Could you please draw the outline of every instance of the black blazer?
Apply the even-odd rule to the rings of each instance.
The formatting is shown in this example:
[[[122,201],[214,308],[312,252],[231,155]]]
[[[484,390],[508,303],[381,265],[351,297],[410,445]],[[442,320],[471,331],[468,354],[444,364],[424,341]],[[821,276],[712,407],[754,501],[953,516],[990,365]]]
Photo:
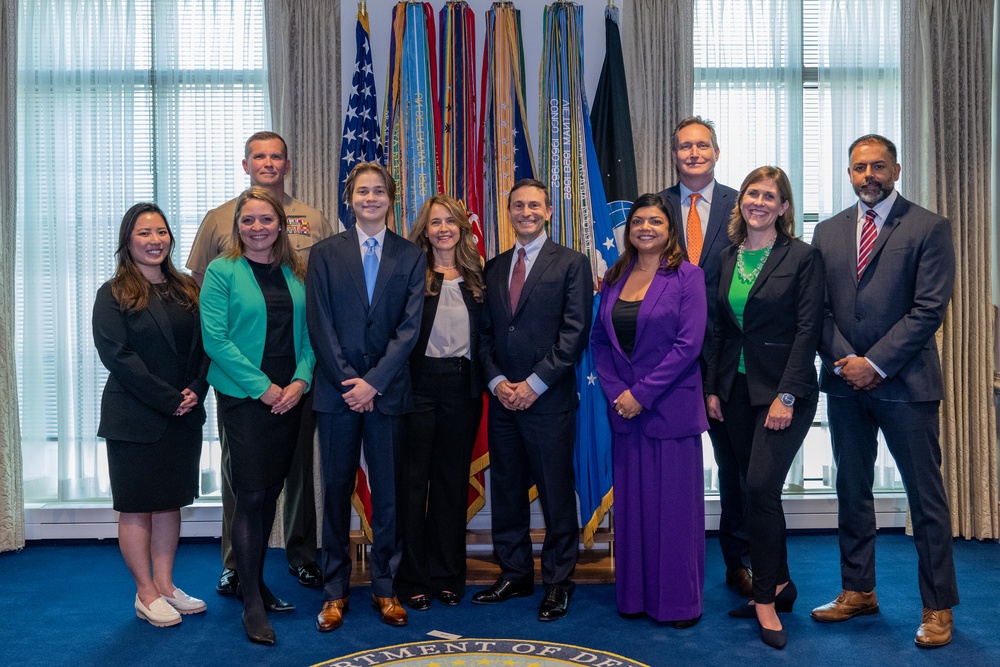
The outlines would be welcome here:
[[[401,416],[412,408],[412,393],[408,362],[415,345],[424,301],[426,254],[414,244],[389,229],[386,233],[371,305],[368,300],[357,229],[353,228],[315,244],[311,250],[306,282],[307,320],[310,338],[317,362],[314,374],[313,409],[320,412],[348,412],[349,408],[342,397],[348,388],[341,382],[354,377],[362,378],[379,392],[375,402],[376,409],[384,415]]]
[[[440,298],[440,290],[443,280],[443,274],[436,272],[433,286],[439,293],[432,296],[425,296],[422,320],[415,347],[410,357],[410,372],[414,387],[419,387],[422,376],[422,368],[426,350]],[[480,396],[483,390],[482,377],[478,355],[480,337],[479,326],[483,304],[477,301],[464,281],[459,284],[462,296],[468,312],[470,327],[471,376],[470,389],[470,396]]]
[[[761,406],[771,404],[778,393],[789,393],[798,398],[810,397],[818,388],[815,357],[823,326],[825,280],[822,258],[817,250],[804,242],[779,235],[774,247],[749,293],[741,328],[728,299],[737,260],[737,246],[731,246],[722,252],[720,281],[717,296],[718,317],[706,381],[706,393],[717,395],[727,401],[738,370],[740,350],[744,353],[747,381],[752,405]]]
[[[159,441],[170,424],[182,423],[190,428],[199,429],[206,420],[204,401],[208,388],[206,377],[210,362],[203,350],[198,315],[192,314],[195,321],[190,349],[178,351],[166,312],[158,300],[151,298],[146,309],[136,312],[124,312],[112,296],[110,280],[100,288],[95,299],[92,322],[95,345],[102,362],[110,373],[102,395],[100,423],[97,434],[103,438],[143,443]],[[196,407],[181,417],[172,416],[184,399],[181,391],[185,387],[198,395],[199,401]]]
[[[534,372],[548,387],[526,412],[553,413],[576,409],[578,402],[575,368],[588,344],[593,314],[593,278],[589,260],[581,253],[546,239],[526,278],[516,312],[511,314],[508,280],[514,249],[506,251],[487,263],[485,270],[486,300],[483,310],[480,352],[484,380],[488,383],[502,374],[511,382],[522,382]]]

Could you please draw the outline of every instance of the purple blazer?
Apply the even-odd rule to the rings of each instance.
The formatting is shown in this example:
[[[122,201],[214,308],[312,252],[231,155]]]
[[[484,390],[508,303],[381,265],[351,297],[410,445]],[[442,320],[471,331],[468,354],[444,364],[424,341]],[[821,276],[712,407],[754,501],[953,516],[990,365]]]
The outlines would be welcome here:
[[[684,260],[676,271],[656,272],[639,309],[635,344],[631,358],[624,353],[616,337],[611,318],[612,310],[633,267],[613,286],[604,285],[591,339],[592,351],[600,383],[609,401],[609,419],[614,433],[628,434],[638,427],[647,438],[672,439],[699,435],[708,429],[701,374],[698,360],[705,333],[707,310],[703,271]],[[633,396],[644,408],[637,417],[627,420],[619,416],[612,403],[626,389],[630,389]]]

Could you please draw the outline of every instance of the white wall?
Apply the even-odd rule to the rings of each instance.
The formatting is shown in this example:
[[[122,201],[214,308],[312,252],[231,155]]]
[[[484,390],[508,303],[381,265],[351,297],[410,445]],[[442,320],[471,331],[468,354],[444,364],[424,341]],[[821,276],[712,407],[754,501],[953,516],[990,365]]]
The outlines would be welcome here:
[[[532,148],[537,160],[538,116],[539,73],[543,51],[542,36],[544,8],[549,3],[536,0],[516,0],[513,5],[520,10],[526,79],[526,90]],[[397,3],[393,0],[368,0],[367,5],[371,33],[372,55],[380,117],[384,117],[390,39],[392,24],[392,9]],[[604,13],[609,0],[580,0],[577,4],[584,6],[584,63],[587,99],[592,104],[605,54]],[[355,30],[358,4],[348,0],[342,3],[342,79],[343,93],[340,112],[341,124],[350,93],[355,59]],[[475,54],[477,114],[481,89],[483,46],[486,27],[485,17],[493,0],[466,0],[476,16],[476,35],[477,45]],[[445,4],[444,0],[434,0],[430,3],[434,10],[436,35],[439,35],[438,14]],[[628,0],[614,0],[622,13],[627,11]]]

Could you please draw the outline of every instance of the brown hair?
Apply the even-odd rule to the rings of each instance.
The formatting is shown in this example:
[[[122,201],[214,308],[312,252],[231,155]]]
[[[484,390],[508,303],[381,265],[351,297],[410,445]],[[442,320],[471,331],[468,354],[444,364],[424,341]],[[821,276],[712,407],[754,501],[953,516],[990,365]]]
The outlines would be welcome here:
[[[258,186],[254,186],[241,193],[237,199],[232,231],[230,249],[223,256],[232,259],[237,259],[243,257],[245,253],[245,246],[239,231],[239,227],[242,209],[248,200],[257,200],[265,202],[273,208],[278,218],[279,225],[278,236],[272,247],[272,267],[288,266],[299,280],[305,282],[306,266],[304,262],[293,249],[286,233],[287,219],[282,203],[267,189]]]
[[[386,219],[386,226],[391,229],[395,229],[396,182],[388,170],[381,163],[373,162],[359,162],[352,169],[345,182],[343,200],[350,212],[351,218],[355,216],[351,202],[356,181],[361,174],[372,172],[377,173],[382,177],[389,200],[389,206]]]
[[[283,147],[282,152],[283,157],[287,160],[288,154],[287,144],[284,139],[277,133],[270,131],[261,131],[253,134],[245,141],[245,159],[249,159],[251,154],[251,143],[257,141],[277,140],[281,142]]]
[[[625,225],[624,242],[624,250],[618,259],[605,275],[604,280],[609,286],[618,282],[637,259],[638,253],[630,238],[630,229],[632,221],[638,210],[645,207],[654,207],[660,210],[667,220],[668,234],[667,241],[660,258],[660,266],[659,271],[677,270],[683,260],[684,255],[680,243],[680,232],[670,206],[664,197],[655,193],[647,193],[639,196],[630,208]]]
[[[534,187],[543,190],[545,207],[550,208],[552,205],[550,195],[547,186],[542,182],[533,178],[523,178],[516,182],[510,190],[508,195],[507,208],[510,209],[513,196],[515,191],[524,187]]]
[[[122,309],[128,312],[138,312],[148,307],[149,300],[150,282],[140,271],[131,253],[131,236],[139,217],[147,213],[159,215],[163,220],[169,236],[169,247],[163,249],[166,255],[160,267],[166,284],[169,297],[190,311],[198,312],[198,285],[190,276],[180,273],[172,263],[171,252],[175,245],[175,240],[166,217],[158,206],[152,203],[136,203],[124,215],[120,225],[118,246],[115,252],[117,259],[117,269],[111,281],[112,295]]]
[[[426,229],[431,217],[431,207],[436,204],[445,207],[454,219],[460,230],[460,237],[455,249],[456,269],[477,302],[482,302],[484,293],[484,283],[482,267],[482,260],[477,247],[467,213],[459,202],[444,194],[439,193],[426,200],[420,209],[409,235],[410,240],[426,252],[428,260],[427,264],[425,296],[434,296],[439,293],[440,286],[435,287],[436,277],[433,267],[433,248],[426,234]]]
[[[776,219],[775,226],[778,233],[790,238],[795,238],[795,217],[792,189],[788,178],[784,171],[777,167],[771,166],[761,166],[750,172],[744,180],[739,191],[730,219],[728,227],[728,236],[731,242],[738,245],[746,240],[747,234],[747,226],[741,211],[742,200],[749,187],[765,180],[773,180],[777,186],[781,203],[788,202],[788,206],[785,212]]]

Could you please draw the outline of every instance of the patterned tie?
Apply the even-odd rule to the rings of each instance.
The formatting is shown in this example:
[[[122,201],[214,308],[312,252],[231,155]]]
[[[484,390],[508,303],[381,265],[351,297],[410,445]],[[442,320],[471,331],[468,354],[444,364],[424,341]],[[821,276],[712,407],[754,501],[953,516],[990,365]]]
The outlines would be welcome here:
[[[874,209],[869,209],[866,213],[861,235],[858,259],[858,280],[860,281],[863,273],[869,262],[870,258],[877,236],[877,229],[875,224],[876,214]]]
[[[526,252],[524,248],[518,249],[518,258],[514,265],[510,281],[509,290],[512,316],[516,310],[525,281],[525,262]]]
[[[371,303],[378,272],[379,264],[379,258],[376,252],[378,241],[374,238],[368,238],[365,242],[366,251],[363,260],[363,266],[369,303]]]
[[[696,204],[701,195],[693,192],[690,196],[690,205],[687,223],[686,237],[689,262],[697,266],[699,262],[703,246],[703,236],[701,220],[697,209]]]

